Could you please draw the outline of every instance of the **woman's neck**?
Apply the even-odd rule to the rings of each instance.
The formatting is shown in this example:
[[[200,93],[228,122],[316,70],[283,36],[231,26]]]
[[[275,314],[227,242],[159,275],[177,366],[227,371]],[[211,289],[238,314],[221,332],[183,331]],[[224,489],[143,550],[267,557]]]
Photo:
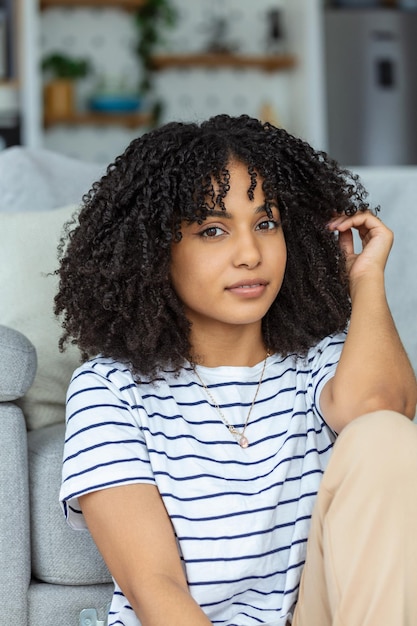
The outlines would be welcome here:
[[[251,367],[262,361],[265,357],[267,351],[267,347],[264,343],[260,328],[256,332],[252,327],[234,328],[233,327],[224,332],[209,333],[207,330],[203,333],[191,332],[191,338],[192,350],[191,359],[196,363],[208,367],[231,366],[244,366]]]

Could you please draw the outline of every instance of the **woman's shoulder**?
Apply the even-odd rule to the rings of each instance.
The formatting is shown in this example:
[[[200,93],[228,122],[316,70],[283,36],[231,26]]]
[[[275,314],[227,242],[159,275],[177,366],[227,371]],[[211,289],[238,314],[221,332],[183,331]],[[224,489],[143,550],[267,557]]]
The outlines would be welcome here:
[[[347,330],[339,333],[330,334],[326,336],[322,339],[316,344],[310,348],[309,355],[310,358],[314,358],[316,356],[328,351],[332,352],[341,350],[345,342],[347,334]]]
[[[72,381],[85,380],[92,378],[99,378],[111,382],[118,380],[128,380],[133,382],[133,376],[129,365],[106,356],[98,355],[97,356],[81,364],[74,372],[72,376]]]
[[[308,368],[314,376],[321,370],[328,370],[331,368],[335,368],[339,360],[346,339],[347,331],[332,334],[325,337],[316,344],[311,347],[304,361]]]
[[[184,371],[177,372],[165,370],[161,370],[154,376],[143,375],[140,373],[135,373],[129,363],[121,361],[101,355],[98,355],[93,358],[81,364],[74,372],[72,376],[70,386],[73,387],[78,387],[92,384],[95,381],[108,387],[112,387],[122,391],[133,387],[141,391],[166,385],[170,385],[182,379],[184,375]]]

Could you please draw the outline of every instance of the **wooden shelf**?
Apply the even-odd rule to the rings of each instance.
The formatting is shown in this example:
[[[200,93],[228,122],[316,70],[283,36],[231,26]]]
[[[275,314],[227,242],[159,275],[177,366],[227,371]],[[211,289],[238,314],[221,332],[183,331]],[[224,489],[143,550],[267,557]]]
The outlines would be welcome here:
[[[138,112],[128,113],[102,113],[85,111],[87,112],[75,112],[70,115],[60,117],[54,116],[49,116],[45,113],[44,120],[44,125],[46,129],[56,125],[106,125],[104,126],[115,125],[122,126],[126,128],[133,129],[142,126],[150,125],[152,122],[152,117],[151,113]]]
[[[0,79],[0,86],[14,88],[18,89],[17,88],[19,87],[19,83],[17,78],[4,78]]]
[[[185,68],[196,67],[223,68],[221,67],[240,68],[255,68],[270,72],[292,68],[296,63],[295,57],[291,55],[273,55],[261,56],[238,54],[208,53],[192,53],[190,54],[183,54],[157,55],[152,58],[152,65],[155,70],[160,70],[177,67],[181,67]]]
[[[56,7],[63,7],[70,8],[79,7],[102,8],[122,8],[126,10],[135,10],[143,6],[146,2],[146,0],[39,0],[40,8],[44,9]]]

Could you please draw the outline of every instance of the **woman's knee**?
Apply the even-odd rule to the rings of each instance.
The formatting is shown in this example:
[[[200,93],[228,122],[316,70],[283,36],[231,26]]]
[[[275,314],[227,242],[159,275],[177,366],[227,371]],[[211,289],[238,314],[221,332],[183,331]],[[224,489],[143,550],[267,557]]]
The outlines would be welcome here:
[[[383,476],[392,478],[395,474],[398,480],[399,474],[409,472],[415,473],[417,481],[417,426],[406,417],[396,412],[387,410],[381,410],[361,416],[351,422],[341,433],[336,442],[330,463],[330,465],[337,464],[344,474],[357,470],[362,474],[369,472],[379,479]],[[340,465],[344,466],[343,470]]]
[[[358,439],[363,442],[363,445],[373,443],[388,444],[393,444],[395,440],[411,437],[413,439],[417,437],[417,427],[409,418],[397,412],[389,410],[381,410],[366,414],[355,419],[346,427],[338,437],[338,441],[343,441],[345,438],[350,440],[354,439]]]

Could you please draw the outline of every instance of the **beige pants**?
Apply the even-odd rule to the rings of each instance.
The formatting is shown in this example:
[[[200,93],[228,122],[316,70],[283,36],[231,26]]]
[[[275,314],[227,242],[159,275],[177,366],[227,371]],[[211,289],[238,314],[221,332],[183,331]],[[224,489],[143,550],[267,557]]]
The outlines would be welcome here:
[[[301,581],[299,597],[292,624],[296,626],[417,626],[417,426],[401,415],[388,411],[381,411],[358,418],[343,430],[336,443],[317,497],[307,549],[307,557]]]

